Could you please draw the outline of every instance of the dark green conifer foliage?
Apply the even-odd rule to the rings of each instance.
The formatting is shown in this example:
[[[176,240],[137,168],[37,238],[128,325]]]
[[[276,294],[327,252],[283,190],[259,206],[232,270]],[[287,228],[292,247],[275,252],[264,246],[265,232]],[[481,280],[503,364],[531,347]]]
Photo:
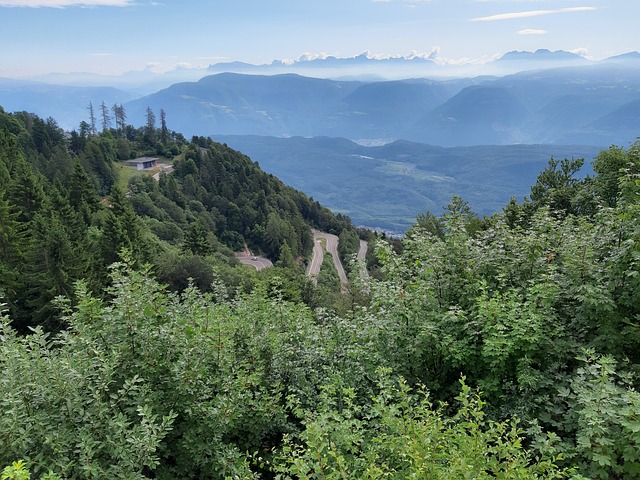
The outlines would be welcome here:
[[[102,231],[101,250],[103,262],[108,265],[119,260],[121,251],[128,250],[135,260],[145,260],[148,255],[147,245],[143,236],[139,219],[123,193],[118,187],[114,187],[108,199],[109,205],[102,220]]]
[[[21,283],[21,270],[23,266],[26,247],[26,238],[25,225],[19,221],[19,213],[4,197],[4,192],[0,189],[0,303],[6,302],[10,305],[11,310],[15,312],[15,302]]]
[[[31,237],[24,274],[25,291],[23,293],[23,301],[31,311],[31,318],[25,319],[25,325],[43,325],[50,329],[56,329],[60,326],[54,323],[57,313],[52,300],[59,295],[70,297],[73,290],[73,281],[77,279],[80,271],[78,263],[82,255],[78,247],[72,244],[67,229],[56,212],[50,210],[44,213],[38,213],[33,219],[30,226]]]
[[[183,247],[183,251],[190,252],[195,255],[204,256],[209,255],[213,251],[207,237],[207,231],[199,220],[190,225],[185,237]]]
[[[99,194],[105,195],[109,193],[115,181],[115,176],[114,163],[116,160],[116,148],[115,141],[108,132],[99,136],[94,136],[90,137],[84,150],[81,156],[81,161],[93,173],[92,177]]]
[[[38,174],[33,172],[32,168],[24,160],[19,161],[12,174],[12,178],[10,183],[8,196],[11,202],[20,213],[19,221],[28,222],[32,220],[34,216],[46,206],[47,200],[42,179]]]
[[[90,225],[92,216],[99,208],[99,198],[89,177],[80,163],[76,161],[74,164],[72,173],[68,183],[68,189],[69,201],[74,208],[82,215],[83,220],[86,225]]]
[[[294,268],[296,264],[295,263],[295,259],[292,253],[291,249],[286,241],[282,245],[279,252],[277,265],[283,268]]]

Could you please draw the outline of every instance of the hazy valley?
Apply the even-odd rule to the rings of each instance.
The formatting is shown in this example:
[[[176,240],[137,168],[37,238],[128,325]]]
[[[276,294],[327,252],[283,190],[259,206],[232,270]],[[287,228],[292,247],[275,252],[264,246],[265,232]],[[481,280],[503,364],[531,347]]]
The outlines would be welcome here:
[[[405,141],[399,141],[379,146],[363,146],[345,139],[322,137],[307,138],[299,137],[283,138],[256,136],[233,136],[213,135],[214,140],[225,143],[258,161],[262,169],[275,175],[289,185],[306,193],[332,210],[349,216],[355,225],[387,230],[397,234],[406,231],[415,221],[416,215],[429,211],[439,216],[454,195],[462,196],[479,215],[489,215],[502,209],[512,196],[521,201],[530,194],[530,188],[538,175],[547,165],[550,158],[585,158],[585,166],[580,174],[592,173],[591,162],[600,149],[588,146],[544,145],[516,145],[461,147],[439,147]]]

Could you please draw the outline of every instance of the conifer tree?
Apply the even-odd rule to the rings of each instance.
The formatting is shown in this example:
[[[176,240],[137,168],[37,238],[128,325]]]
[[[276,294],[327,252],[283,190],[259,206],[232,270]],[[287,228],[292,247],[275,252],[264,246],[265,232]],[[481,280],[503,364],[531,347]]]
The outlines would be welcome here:
[[[126,123],[126,113],[124,107],[120,104],[114,104],[112,107],[112,112],[113,110],[116,125],[116,129],[120,135],[124,134]]]
[[[156,119],[155,115],[150,107],[147,107],[146,114],[145,139],[145,140],[149,147],[154,145],[156,141]]]
[[[74,165],[72,174],[69,180],[68,190],[69,200],[71,204],[77,211],[81,213],[83,219],[86,225],[91,224],[91,215],[99,209],[99,198],[89,177],[83,167],[76,161]]]
[[[58,324],[52,324],[57,315],[52,300],[59,295],[69,297],[72,292],[72,285],[79,275],[78,264],[79,255],[78,247],[72,244],[67,229],[56,212],[49,210],[46,214],[38,213],[34,218],[30,226],[31,237],[26,266],[24,274],[26,286],[25,290],[22,294],[24,303],[32,312],[24,322],[30,325],[39,324],[46,324],[48,328],[57,328]]]
[[[183,251],[193,253],[194,255],[205,256],[211,253],[212,251],[211,245],[207,238],[207,231],[200,220],[198,220],[191,224],[185,238],[183,246]]]
[[[9,199],[16,207],[20,212],[19,220],[23,222],[27,222],[31,220],[37,212],[45,206],[46,201],[46,197],[42,180],[23,159],[16,168],[11,182],[9,188]]]
[[[7,302],[13,307],[13,300],[19,288],[20,280],[20,275],[24,262],[24,252],[26,240],[25,228],[24,224],[19,221],[19,214],[5,198],[3,192],[0,191],[0,303]]]
[[[116,185],[112,190],[108,200],[110,204],[102,223],[102,233],[103,233],[101,250],[103,259],[105,266],[120,260],[120,252],[124,249],[128,250],[135,260],[143,259],[146,250],[140,224],[139,219],[122,191]]]
[[[161,138],[161,142],[165,145],[167,144],[169,137],[169,133],[166,122],[166,114],[164,110],[160,108],[160,113],[161,127],[160,132]]]
[[[277,266],[284,268],[294,268],[296,264],[295,265],[295,260],[293,255],[291,249],[286,241],[282,245],[279,252]]]
[[[109,109],[105,103],[106,102],[102,101],[101,106],[101,111],[102,131],[104,132],[108,130],[111,126],[111,118],[109,114]]]
[[[88,107],[87,108],[89,112],[89,124],[90,126],[89,135],[95,135],[97,131],[96,126],[96,119],[94,109],[92,102],[90,102]]]

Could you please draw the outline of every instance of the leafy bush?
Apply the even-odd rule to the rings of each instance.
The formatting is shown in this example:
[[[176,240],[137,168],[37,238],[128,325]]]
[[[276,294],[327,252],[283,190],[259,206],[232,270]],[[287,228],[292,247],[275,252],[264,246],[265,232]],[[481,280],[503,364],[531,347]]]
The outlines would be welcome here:
[[[298,439],[288,438],[275,470],[279,472],[278,479],[347,479],[418,478],[441,479],[462,478],[485,479],[553,479],[566,478],[576,472],[557,467],[556,462],[563,457],[557,452],[552,436],[545,443],[545,451],[538,457],[533,457],[523,448],[521,431],[515,421],[497,422],[488,420],[483,408],[485,403],[461,380],[462,390],[456,399],[460,407],[452,417],[447,417],[444,405],[435,410],[425,390],[413,392],[404,381],[393,382],[387,372],[382,372],[380,390],[370,404],[358,405],[353,389],[329,386],[322,392],[323,403],[315,412],[296,407],[293,398],[294,411],[304,419],[305,428]]]

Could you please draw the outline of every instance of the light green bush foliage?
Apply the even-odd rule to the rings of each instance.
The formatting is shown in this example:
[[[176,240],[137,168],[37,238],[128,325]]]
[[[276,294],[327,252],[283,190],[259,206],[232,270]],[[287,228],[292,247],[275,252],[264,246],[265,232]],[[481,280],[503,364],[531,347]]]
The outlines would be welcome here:
[[[489,421],[484,410],[484,403],[462,380],[456,413],[450,418],[445,413],[445,406],[434,408],[425,391],[413,392],[404,381],[394,382],[383,371],[379,392],[368,405],[358,405],[353,389],[328,387],[323,393],[323,403],[317,411],[296,410],[304,417],[305,429],[300,435],[299,441],[289,438],[283,451],[283,462],[275,468],[280,472],[277,479],[380,479],[384,478],[405,479],[413,478],[420,479],[542,479],[567,478],[575,472],[558,468],[555,462],[561,458],[551,440],[546,441],[544,453],[534,459],[522,446],[522,433],[515,421],[499,422]]]

